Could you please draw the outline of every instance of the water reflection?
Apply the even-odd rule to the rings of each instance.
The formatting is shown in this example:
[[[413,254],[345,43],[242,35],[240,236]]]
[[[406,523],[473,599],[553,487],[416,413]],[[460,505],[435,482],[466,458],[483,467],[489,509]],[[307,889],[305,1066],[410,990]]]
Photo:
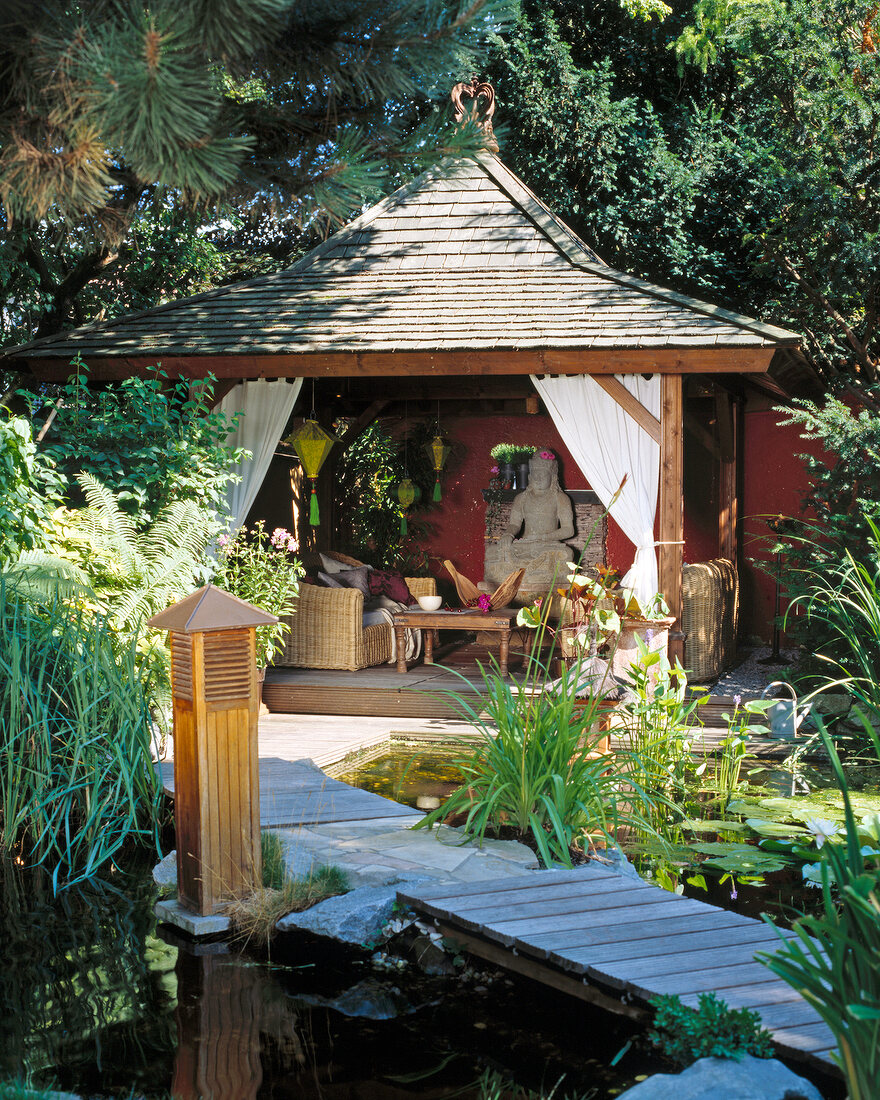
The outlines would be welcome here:
[[[189,1100],[410,1100],[478,1096],[473,1083],[488,1065],[530,1088],[550,1087],[565,1074],[566,1090],[608,1097],[642,1067],[624,1064],[611,1071],[607,1062],[633,1032],[629,1023],[568,1001],[561,1014],[557,994],[499,977],[472,975],[466,980],[426,978],[413,971],[376,971],[365,955],[329,942],[301,938],[277,945],[272,963],[254,961],[221,945],[195,945],[154,927],[152,908],[156,896],[148,873],[72,890],[55,899],[44,877],[0,865],[0,1081],[26,1077],[39,1087],[55,1086],[81,1096]]]
[[[177,952],[154,935],[151,911],[140,888],[130,898],[113,882],[97,882],[53,896],[47,876],[0,863],[0,1026],[0,1074],[3,1078],[24,1077],[86,1092],[123,1093],[148,1087],[171,1066],[176,1044],[174,1013],[176,994],[175,966]]]

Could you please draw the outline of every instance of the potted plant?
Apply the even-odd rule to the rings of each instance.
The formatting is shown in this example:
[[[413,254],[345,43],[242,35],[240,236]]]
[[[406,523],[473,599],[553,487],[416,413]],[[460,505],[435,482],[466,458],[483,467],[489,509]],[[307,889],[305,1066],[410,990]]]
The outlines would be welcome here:
[[[513,488],[515,477],[515,470],[513,459],[517,449],[513,444],[505,443],[498,443],[491,449],[490,455],[495,461],[499,469],[498,477],[501,489],[509,489]]]
[[[265,670],[282,647],[282,639],[291,628],[284,618],[294,612],[299,580],[304,571],[300,561],[291,553],[297,549],[296,539],[285,529],[277,528],[269,535],[262,520],[249,531],[243,527],[233,536],[220,536],[219,553],[213,584],[279,618],[278,624],[257,628],[256,635],[257,664],[261,681],[265,675]]]
[[[516,488],[522,491],[526,489],[528,485],[530,468],[529,461],[537,449],[534,445],[515,445],[512,457],[512,462],[515,468],[516,474]]]

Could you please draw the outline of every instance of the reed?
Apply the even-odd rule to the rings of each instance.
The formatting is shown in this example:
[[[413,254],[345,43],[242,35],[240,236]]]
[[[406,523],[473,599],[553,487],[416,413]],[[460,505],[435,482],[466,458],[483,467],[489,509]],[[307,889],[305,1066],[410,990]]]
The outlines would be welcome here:
[[[480,668],[483,688],[475,696],[452,691],[444,694],[459,713],[480,735],[476,745],[465,741],[466,751],[456,762],[464,777],[463,785],[415,827],[427,827],[463,814],[462,832],[478,840],[507,826],[520,836],[531,836],[543,865],[571,864],[571,848],[580,838],[598,835],[614,844],[618,828],[640,826],[652,833],[653,800],[632,777],[637,771],[628,752],[615,753],[612,759],[598,750],[606,734],[600,727],[603,697],[602,692],[580,697],[581,668],[563,668],[561,678],[551,682],[541,662],[533,655],[527,681],[520,686],[501,676],[496,664]]]
[[[88,610],[56,599],[36,608],[23,600],[9,598],[0,580],[0,853],[50,870],[54,889],[86,879],[115,860],[130,842],[158,846],[157,826],[160,792],[151,760],[150,686],[144,683],[135,640],[121,646],[103,619]]]

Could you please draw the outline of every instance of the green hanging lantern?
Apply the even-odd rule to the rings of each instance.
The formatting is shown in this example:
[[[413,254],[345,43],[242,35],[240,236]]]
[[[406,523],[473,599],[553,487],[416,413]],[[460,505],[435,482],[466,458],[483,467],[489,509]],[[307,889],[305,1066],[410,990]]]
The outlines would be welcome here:
[[[313,419],[306,419],[285,441],[293,446],[301,462],[305,475],[311,482],[310,513],[310,524],[317,527],[320,523],[318,500],[316,493],[316,479],[336,440]]]
[[[439,502],[442,498],[440,480],[440,474],[452,449],[444,441],[440,434],[436,434],[431,442],[424,445],[424,449],[435,472],[435,482],[433,496],[434,502]]]
[[[419,500],[421,495],[421,490],[409,477],[405,477],[396,487],[396,494],[401,510],[401,516],[400,533],[402,538],[407,536],[408,531],[406,513],[410,506]]]

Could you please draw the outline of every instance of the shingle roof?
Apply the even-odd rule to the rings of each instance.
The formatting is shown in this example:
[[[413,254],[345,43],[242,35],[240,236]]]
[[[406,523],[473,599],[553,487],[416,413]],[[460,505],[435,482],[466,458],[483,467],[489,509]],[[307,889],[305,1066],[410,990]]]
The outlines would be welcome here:
[[[286,270],[146,311],[40,340],[11,351],[13,356],[31,359],[68,357],[80,352],[84,358],[142,355],[257,355],[277,353],[484,350],[547,348],[673,348],[720,347],[765,348],[797,344],[797,335],[691,299],[611,269],[490,153],[477,160],[443,164],[383,200]]]

